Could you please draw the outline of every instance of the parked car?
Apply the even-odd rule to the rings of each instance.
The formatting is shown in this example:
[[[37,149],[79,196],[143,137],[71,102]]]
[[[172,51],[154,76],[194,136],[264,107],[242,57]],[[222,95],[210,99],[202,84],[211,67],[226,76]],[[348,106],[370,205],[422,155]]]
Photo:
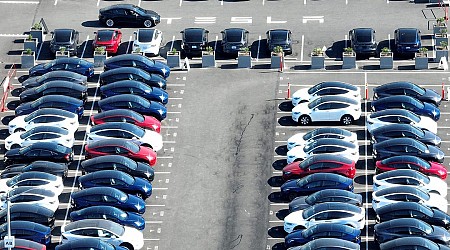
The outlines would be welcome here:
[[[348,83],[337,81],[324,81],[326,82],[321,82],[309,88],[303,88],[293,93],[292,98],[292,102],[293,106],[297,106],[299,103],[312,101],[318,97],[326,96],[330,95],[347,97],[348,98],[357,100],[361,100],[361,94],[360,96],[361,89],[358,87]]]
[[[10,206],[23,205],[37,205],[51,210],[53,214],[58,208],[59,204],[58,195],[62,192],[58,191],[54,192],[46,188],[50,187],[42,185],[43,186],[20,186],[16,187],[3,195],[0,201],[0,209],[7,209],[8,205],[7,204],[6,197],[9,197]],[[28,181],[30,182],[34,182],[35,185],[40,179],[38,179]],[[23,214],[21,215],[25,217],[29,217],[32,215]],[[33,221],[38,223],[40,221]],[[37,219],[36,217],[32,219]]]
[[[427,249],[446,250],[450,250],[450,247],[440,244],[438,244],[428,239],[419,236],[411,237],[400,238],[388,241],[384,243],[380,244],[380,250],[389,250],[412,249],[420,249],[422,248]]]
[[[300,162],[294,162],[284,167],[282,171],[282,179],[287,180],[297,178],[301,178],[308,175],[315,173],[333,173],[342,175],[350,178],[354,178],[356,171],[355,162],[341,155],[323,154],[319,154],[308,157]]]
[[[57,108],[71,112],[77,114],[79,118],[83,115],[84,110],[83,101],[75,98],[59,95],[47,95],[41,97],[34,101],[20,104],[15,110],[15,115],[17,116],[26,115],[32,113],[32,112],[42,108]]]
[[[94,187],[85,189],[71,193],[71,204],[74,209],[79,209],[87,207],[96,206],[100,205],[113,206],[121,209],[125,211],[134,212],[141,214],[145,213],[145,201],[138,197],[133,195],[129,195],[115,188],[111,187]]]
[[[119,109],[129,109],[137,112],[143,115],[147,115],[152,116],[156,118],[160,121],[164,120],[167,114],[167,110],[165,106],[159,102],[151,101],[139,96],[130,94],[122,94],[120,95],[112,96],[102,100],[98,101],[98,107],[101,112],[110,110]]]
[[[51,228],[40,224],[28,221],[11,221],[9,224],[5,223],[0,226],[0,238],[4,239],[8,234],[8,227],[10,227],[11,235],[15,236],[15,238],[29,240],[45,245],[51,244]]]
[[[40,126],[29,130],[25,132],[20,132],[14,133],[9,136],[5,139],[5,149],[9,150],[12,148],[18,148],[28,146],[34,143],[39,142],[54,142],[62,145],[69,148],[72,148],[75,140],[74,138],[74,134],[63,128],[51,126]]]
[[[154,169],[149,165],[141,162],[137,162],[131,159],[124,156],[116,155],[108,155],[106,156],[102,156],[96,157],[92,159],[86,160],[81,162],[81,167],[83,174],[95,172],[105,170],[118,170],[129,174],[133,176],[143,178],[151,182],[154,178]]]
[[[156,152],[149,148],[148,147],[140,146],[132,142],[119,139],[107,139],[94,142],[85,146],[86,155],[86,159],[92,158],[105,155],[120,155],[125,156],[137,161],[141,161],[149,164],[152,166],[156,164],[157,159]]]
[[[404,138],[402,137],[411,138],[417,140],[425,144],[436,146],[440,146],[441,142],[441,138],[435,134],[425,129],[418,128],[409,124],[390,124],[392,125],[387,125],[376,129],[371,132],[371,143],[373,144],[378,142],[382,142],[390,139],[397,138]]]
[[[287,141],[287,149],[290,150],[297,146],[303,146],[309,143],[318,139],[327,138],[341,139],[352,143],[357,144],[357,134],[353,132],[343,129],[335,127],[321,127],[310,131],[306,133],[298,133],[290,137]]]
[[[97,125],[112,122],[124,122],[133,124],[143,128],[155,131],[160,133],[161,127],[161,122],[157,119],[155,117],[142,115],[134,111],[127,109],[113,109],[115,110],[110,110],[95,114],[90,117],[91,123]]]
[[[316,173],[307,176],[300,179],[296,179],[290,180],[286,182],[281,186],[280,190],[282,196],[288,198],[290,201],[299,196],[309,195],[321,190],[328,189],[340,189],[344,190],[353,191],[353,179],[348,178],[340,175],[329,173]]]
[[[62,50],[60,49],[64,47],[65,51],[68,51],[70,56],[74,56],[77,55],[77,51],[79,46],[79,32],[73,29],[56,29],[50,34],[52,34],[52,38],[50,42],[50,50],[52,54],[56,54],[56,52]]]
[[[158,133],[154,131],[143,129],[135,125],[129,123],[117,122],[113,122],[111,123],[107,123],[87,128],[87,144],[97,141],[107,139],[121,139],[131,141],[139,145],[151,148],[155,151],[158,151],[162,149],[163,143],[162,136]]]
[[[144,218],[140,215],[136,213],[131,212],[127,212],[115,207],[111,206],[90,206],[92,207],[87,207],[76,211],[72,211],[69,216],[70,216],[71,221],[77,221],[87,219],[106,219],[120,224],[124,226],[134,227],[139,230],[144,230],[145,226],[145,222]]]
[[[134,32],[135,37],[133,43],[133,49],[134,51],[138,50],[146,54],[151,54],[149,55],[157,56],[159,55],[159,51],[162,46],[163,40],[163,36],[162,31],[161,31],[157,29],[138,29],[138,30]]]
[[[352,99],[340,96],[322,96],[324,97],[319,97],[310,102],[302,103],[296,106],[292,110],[292,119],[302,125],[308,125],[312,122],[335,121],[340,121],[344,125],[349,125],[360,118],[361,114],[361,105],[360,100]]]
[[[0,194],[8,192],[19,187],[34,187],[37,189],[47,189],[52,190],[57,196],[62,192],[64,187],[63,182],[61,177],[51,174],[44,172],[32,171],[22,173],[18,175],[11,178],[0,179]],[[19,192],[19,190],[16,191]]]
[[[138,68],[143,70],[150,74],[157,74],[165,79],[169,77],[170,73],[170,68],[164,62],[154,60],[142,55],[138,54],[123,54],[117,56],[111,57],[104,61],[104,70],[106,71],[117,68],[126,67]]]
[[[10,206],[10,220],[13,221],[19,220],[26,221],[30,221],[46,226],[53,228],[55,219],[54,211],[46,207],[40,205],[34,204],[24,204],[18,203]],[[7,222],[7,209],[0,210],[0,223],[2,224]]]
[[[101,73],[99,82],[101,86],[115,82],[123,80],[134,80],[139,81],[145,83],[150,86],[159,88],[166,89],[166,81],[161,75],[157,74],[150,74],[144,70],[139,68],[129,67],[119,67],[121,68],[112,69]]]
[[[316,192],[308,196],[300,196],[296,198],[289,203],[289,211],[290,213],[295,211],[302,210],[306,209],[316,204],[327,202],[342,202],[350,204],[361,207],[363,205],[362,198],[361,194],[356,194],[350,191],[339,189],[325,189]]]
[[[371,28],[356,28],[349,31],[349,35],[350,45],[353,50],[356,54],[357,56],[361,55],[376,56],[377,54],[377,43],[375,37],[375,30]]]
[[[392,124],[409,124],[418,128],[425,129],[437,134],[437,122],[429,117],[425,116],[419,116],[408,110],[402,109],[386,109],[381,111],[375,112],[367,116],[367,128],[370,134],[375,129],[384,126]]]
[[[421,31],[415,28],[399,28],[394,31],[395,52],[400,54],[411,53],[415,53],[420,51],[418,50],[422,47],[421,38]]]
[[[431,118],[435,121],[438,121],[440,117],[440,111],[438,107],[433,104],[427,103],[422,102],[417,99],[416,98],[404,95],[399,96],[395,96],[385,97],[371,102],[372,111],[379,111],[387,109],[400,108],[406,109],[411,111],[418,115],[427,116]]]
[[[435,90],[423,88],[411,82],[407,81],[399,81],[393,82],[388,83],[378,86],[373,89],[374,94],[373,95],[373,99],[378,99],[391,96],[402,95],[406,95],[417,99],[423,102],[431,103],[437,106],[441,103],[442,98],[440,94],[438,94]]]
[[[333,223],[350,226],[356,229],[363,229],[365,225],[365,209],[363,208],[346,203],[340,202],[327,202],[323,203],[317,204],[306,209],[293,212],[288,215],[284,218],[284,228],[285,232],[290,233],[296,230],[305,228],[308,229],[314,225],[326,223]]]
[[[104,47],[106,52],[110,54],[116,54],[120,45],[122,41],[122,32],[118,29],[101,29],[96,32],[95,33],[95,37],[92,44],[95,51],[95,49],[100,47]]]
[[[38,142],[31,145],[24,147],[12,149],[6,152],[4,156],[4,162],[8,165],[16,163],[27,163],[39,160],[46,160],[56,162],[70,163],[73,159],[73,153],[72,149],[56,143],[52,142]]]
[[[274,47],[280,46],[285,54],[292,54],[292,33],[290,30],[284,29],[273,29],[266,32],[267,40],[267,44],[269,51],[274,51]]]
[[[246,30],[242,28],[228,28],[222,31],[221,30],[222,37],[222,41],[221,43],[223,52],[229,54],[233,54],[237,55],[239,51],[243,49],[244,48],[248,48],[249,46],[249,31]]]
[[[79,84],[84,85],[86,86],[87,82],[87,77],[83,75],[71,71],[63,70],[59,70],[55,71],[51,71],[40,76],[30,77],[24,81],[22,83],[22,89],[25,89],[32,88],[40,86],[45,83],[52,81],[60,81],[71,82]]]
[[[134,25],[142,25],[148,28],[155,26],[160,23],[161,19],[159,14],[154,11],[141,8],[141,7],[131,4],[115,4],[99,9],[99,14],[98,18],[100,23],[104,24],[109,27],[117,26],[117,24]]]
[[[288,250],[303,250],[322,249],[326,249],[331,246],[333,247],[333,250],[346,250],[350,249],[355,250],[360,250],[360,245],[349,241],[340,239],[332,238],[319,238],[321,239],[316,239],[312,241],[311,241],[304,245],[291,248]]]
[[[150,101],[154,101],[159,102],[165,105],[168,101],[169,96],[167,92],[160,88],[148,86],[147,84],[138,81],[132,80],[123,80],[115,82],[100,87],[101,98],[106,98],[112,96],[124,94],[131,94],[140,96]]]
[[[180,32],[182,35],[182,43],[181,47],[183,52],[187,55],[196,55],[201,53],[201,51],[205,49],[208,45],[208,37],[209,31],[203,28],[187,28]]]
[[[67,177],[68,170],[68,166],[65,164],[56,163],[48,161],[35,161],[29,164],[14,164],[6,167],[2,172],[0,176],[1,179],[7,178],[11,178],[19,174],[31,171],[45,172],[51,174],[64,178]]]
[[[125,250],[130,249],[119,246],[115,246],[99,238],[91,238],[87,239],[85,238],[81,238],[81,239],[69,241],[63,244],[57,245],[55,249],[58,250],[72,250],[78,248],[93,250]]]
[[[373,144],[373,156],[378,160],[385,159],[394,156],[411,155],[420,157],[428,161],[435,161],[443,164],[444,158],[444,153],[437,147],[429,145],[424,144],[414,139],[408,138],[396,138],[394,139],[390,139],[379,143]]]
[[[402,156],[395,156],[387,158],[386,159],[377,161],[375,165],[376,167],[376,173],[380,173],[397,169],[412,169],[431,176],[437,176],[444,180],[447,178],[447,171],[446,167],[438,163],[434,162],[430,162],[426,161],[421,158],[416,156],[411,156],[406,155]]]
[[[24,249],[43,250],[47,250],[46,245],[45,245],[29,240],[17,238],[14,239],[15,243],[15,248],[13,249]],[[3,249],[7,249],[8,247],[6,244],[10,243],[10,241],[2,240],[0,240],[0,248]]]
[[[28,102],[33,101],[43,96],[50,95],[60,95],[67,96],[82,100],[84,102],[86,102],[88,95],[87,90],[88,90],[87,86],[81,85],[77,83],[74,83],[66,81],[50,81],[40,86],[33,88],[27,89],[20,94],[19,97],[21,102]]]
[[[12,133],[27,131],[39,126],[52,126],[59,127],[67,129],[71,134],[75,133],[78,129],[79,124],[77,115],[71,112],[63,110],[56,108],[43,108],[35,111],[28,115],[17,116],[12,120],[8,123],[8,130],[10,134],[14,134]]]
[[[73,58],[67,57],[69,58],[58,58],[46,63],[39,64],[29,69],[29,76],[32,77],[36,76],[40,76],[53,71],[69,71],[80,74],[89,78],[94,75],[94,64],[83,59],[77,58]]]

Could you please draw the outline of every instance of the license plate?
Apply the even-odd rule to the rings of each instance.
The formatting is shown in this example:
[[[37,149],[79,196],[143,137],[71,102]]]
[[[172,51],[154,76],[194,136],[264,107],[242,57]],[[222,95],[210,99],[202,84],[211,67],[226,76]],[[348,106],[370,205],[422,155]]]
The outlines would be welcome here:
[[[194,45],[193,44],[192,48],[195,49],[198,47]]]
[[[235,49],[236,49],[236,46],[233,46],[230,48]]]
[[[410,49],[412,47],[406,47],[406,49]]]

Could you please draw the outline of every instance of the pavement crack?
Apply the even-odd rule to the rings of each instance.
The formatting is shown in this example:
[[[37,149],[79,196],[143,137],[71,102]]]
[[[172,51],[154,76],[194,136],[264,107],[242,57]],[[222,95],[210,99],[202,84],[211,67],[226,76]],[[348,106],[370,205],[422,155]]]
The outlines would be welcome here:
[[[234,242],[233,246],[229,249],[233,249],[238,246],[241,242],[243,235],[241,234],[239,234],[236,239],[233,240],[229,243],[233,243]]]
[[[238,141],[236,150],[235,155],[238,155],[239,151],[240,151],[240,147],[242,140],[244,134],[247,128],[250,124],[250,123],[254,117],[254,114],[251,114],[251,116],[248,122],[245,126],[241,133],[240,137]]]

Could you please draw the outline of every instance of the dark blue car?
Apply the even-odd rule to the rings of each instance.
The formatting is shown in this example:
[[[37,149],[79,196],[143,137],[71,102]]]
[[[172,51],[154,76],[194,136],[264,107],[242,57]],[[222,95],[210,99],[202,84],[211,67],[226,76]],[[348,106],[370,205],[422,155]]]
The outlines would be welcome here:
[[[31,77],[22,82],[22,88],[26,89],[40,86],[45,83],[52,81],[66,81],[84,85],[86,86],[87,82],[87,77],[74,72],[63,70],[59,70],[57,71],[53,71],[46,73],[45,74],[41,76]]]
[[[111,187],[94,187],[86,189],[71,193],[71,201],[73,209],[78,209],[93,206],[102,205],[109,206],[113,206],[121,209],[126,211],[135,212],[141,214],[145,213],[145,201],[137,196],[127,194],[115,188]]]
[[[99,110],[100,112],[109,110],[120,109],[129,109],[134,111],[143,115],[149,115],[154,117],[161,121],[165,119],[167,114],[167,110],[165,106],[159,102],[149,101],[142,97],[130,94],[123,94],[109,97],[105,99],[98,101]]]
[[[78,115],[79,119],[83,114],[84,110],[83,103],[81,100],[71,97],[59,95],[48,95],[41,97],[34,101],[20,104],[15,110],[15,116],[25,115],[29,114],[39,109],[46,108],[55,108],[65,110]]]
[[[40,224],[28,221],[10,221],[11,229],[11,234],[17,238],[29,240],[46,245],[51,243],[51,228]],[[0,238],[3,238],[8,235],[8,223],[5,223],[0,226]]]
[[[44,172],[65,178],[68,172],[68,167],[66,164],[56,163],[48,161],[35,161],[29,164],[16,164],[8,166],[0,175],[0,179],[11,178],[17,175],[25,172],[34,171]]]
[[[113,82],[124,80],[134,80],[138,81],[143,82],[150,86],[159,88],[166,89],[166,80],[161,76],[157,74],[151,74],[143,70],[138,68],[128,67],[122,67],[106,71],[100,74],[100,84],[101,86],[109,84]]]
[[[325,190],[318,191],[308,196],[301,196],[296,198],[289,203],[289,212],[295,212],[293,211],[303,210],[312,206],[316,204],[328,202],[342,202],[350,204],[357,206],[362,206],[363,202],[362,201],[362,197],[360,194],[356,194],[350,191],[339,189],[323,189]]]
[[[102,98],[106,98],[112,96],[123,94],[131,94],[140,96],[150,101],[154,101],[159,102],[163,104],[167,104],[169,95],[166,91],[160,88],[152,87],[142,82],[137,81],[133,80],[122,80],[105,85],[100,88],[101,96]]]
[[[288,249],[291,250],[330,250],[328,249],[337,250],[360,250],[360,245],[352,242],[340,239],[332,238],[320,238],[312,241],[302,246],[298,246],[291,248]]]
[[[107,186],[113,187],[118,189],[126,193],[135,195],[141,198],[145,199],[151,196],[152,192],[152,185],[146,180],[142,178],[137,177],[133,177],[126,173],[116,170],[102,170],[85,175],[78,178],[79,186],[81,188],[85,188]]]
[[[419,236],[415,236],[413,237],[408,237],[395,239],[382,244],[380,244],[380,250],[405,250],[416,249],[445,250],[450,250],[450,247],[440,244],[438,244],[428,239]]]
[[[55,250],[68,250],[79,249],[100,250],[128,250],[128,248],[123,248],[125,247],[111,245],[111,244],[98,238],[83,238],[85,239],[80,239],[67,242],[63,244],[59,245],[56,246]]]
[[[417,99],[413,97],[402,95],[394,96],[386,97],[376,100],[372,101],[371,105],[372,107],[372,111],[379,111],[387,109],[395,109],[397,108],[409,110],[418,115],[428,116],[429,117],[436,121],[438,121],[440,117],[440,111],[438,107],[433,104],[422,102]]]
[[[33,101],[43,96],[48,95],[60,95],[67,96],[82,100],[85,102],[87,100],[88,92],[87,94],[88,87],[79,84],[66,81],[50,81],[38,87],[27,89],[20,93],[19,97],[21,102],[28,102]]]
[[[383,141],[394,138],[401,138],[405,137],[415,139],[423,143],[431,145],[438,146],[441,144],[441,138],[435,134],[425,129],[421,129],[416,127],[409,124],[390,124],[392,125],[387,125],[374,129],[371,133],[372,139],[372,143],[382,142]]]
[[[291,200],[299,196],[304,195],[309,195],[317,191],[328,189],[340,189],[344,190],[353,191],[353,180],[349,178],[337,174],[329,173],[315,173],[300,179],[296,179],[290,180],[284,183],[281,187],[281,195]]]
[[[373,156],[378,160],[380,160],[395,156],[401,156],[410,155],[419,157],[427,161],[433,161],[441,163],[445,162],[444,161],[444,153],[437,146],[427,145],[417,140],[409,138],[395,138],[373,144]]]
[[[374,94],[372,98],[377,99],[390,96],[401,95],[405,95],[413,97],[423,102],[431,103],[436,105],[436,106],[440,104],[442,99],[441,95],[434,91],[435,90],[423,88],[411,82],[405,81],[398,81],[396,82],[392,82],[384,84],[380,86],[375,87],[373,90]]]
[[[73,58],[67,57],[69,58],[61,58],[55,59],[47,63],[39,64],[29,69],[29,75],[30,77],[43,75],[49,72],[56,71],[62,71],[62,70],[74,72],[80,74],[89,78],[94,75],[94,64],[85,60],[77,58]]]
[[[286,248],[292,247],[305,244],[315,239],[324,238],[336,238],[340,239],[345,240],[359,244],[361,240],[360,241],[360,236],[361,230],[347,225],[336,224],[332,223],[324,223],[320,224],[317,224],[306,229],[302,230],[297,230],[290,233],[285,237],[285,244]]]
[[[136,228],[139,230],[143,230],[145,227],[145,222],[144,218],[140,215],[136,213],[131,212],[127,212],[115,207],[111,206],[93,206],[91,207],[87,207],[80,210],[74,211],[70,213],[70,220],[75,221],[86,219],[105,219],[113,221],[122,225]]]
[[[151,74],[158,74],[165,78],[168,78],[170,74],[170,68],[165,63],[151,59],[145,56],[137,54],[121,54],[123,55],[118,55],[110,58],[104,61],[104,70],[106,71],[117,68],[124,67],[132,67],[141,69]]]
[[[400,54],[410,53],[414,53],[418,52],[422,45],[421,43],[421,39],[420,32],[418,29],[414,28],[400,28],[396,30],[395,29],[394,35],[395,47],[395,51]]]

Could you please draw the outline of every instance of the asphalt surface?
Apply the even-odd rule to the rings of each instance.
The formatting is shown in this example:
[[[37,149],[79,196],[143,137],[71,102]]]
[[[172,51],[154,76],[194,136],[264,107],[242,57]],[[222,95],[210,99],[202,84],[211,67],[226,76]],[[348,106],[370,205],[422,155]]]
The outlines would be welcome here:
[[[50,30],[57,28],[74,28],[80,31],[81,44],[78,56],[92,61],[92,33],[101,27],[96,20],[99,8],[117,3],[133,3],[160,13],[164,20],[156,27],[164,32],[164,45],[161,55],[172,46],[179,48],[181,36],[179,32],[187,27],[204,27],[210,31],[209,38],[211,46],[220,48],[220,30],[231,27],[242,27],[250,31],[254,69],[236,69],[236,59],[225,57],[218,51],[218,67],[214,69],[201,69],[199,59],[191,60],[191,71],[173,71],[168,81],[169,113],[163,124],[164,149],[158,153],[153,195],[147,201],[145,243],[144,250],[173,249],[284,249],[282,220],[286,214],[287,202],[278,199],[281,170],[285,164],[286,140],[295,133],[308,131],[320,126],[340,126],[336,124],[317,124],[307,127],[300,127],[291,121],[289,101],[285,100],[288,82],[292,93],[298,89],[311,86],[320,81],[335,80],[348,82],[361,87],[368,83],[370,96],[372,87],[391,81],[406,80],[441,91],[441,85],[450,86],[450,73],[440,70],[413,71],[414,60],[395,60],[395,70],[377,70],[377,59],[358,61],[359,70],[341,70],[339,58],[349,30],[356,27],[372,27],[377,31],[376,35],[381,47],[389,46],[395,29],[401,27],[418,27],[425,39],[430,32],[422,10],[429,16],[431,6],[408,3],[408,1],[356,0],[300,1],[296,0],[220,1],[86,1],[55,0],[51,1],[0,1],[0,14],[5,21],[0,23],[0,79],[4,77],[12,63],[20,63],[20,52],[23,48],[22,40],[31,25],[43,18]],[[374,249],[373,236],[374,213],[371,207],[370,191],[374,165],[366,137],[364,115],[356,124],[345,128],[357,132],[361,156],[355,181],[355,192],[363,194],[367,209],[367,225],[363,232],[362,249]],[[98,70],[89,84],[89,98],[80,128],[76,135],[75,160],[71,165],[64,193],[60,196],[61,206],[57,213],[57,226],[65,223],[70,192],[76,189],[75,178],[81,174],[77,169],[83,157],[84,133],[89,115],[96,112]],[[265,31],[275,28],[288,28],[293,31],[294,53],[287,57],[284,72],[268,69],[269,55],[266,49]],[[9,111],[1,113],[0,139],[4,140],[8,134],[6,126],[18,104],[18,88],[27,75],[27,69],[18,69],[16,78],[12,80],[14,89],[7,100]],[[441,104],[441,116],[438,133],[443,140],[441,148],[447,155],[444,165],[449,166],[450,136],[448,101]],[[306,70],[312,48],[327,46],[327,70]],[[122,27],[123,39],[119,52],[126,53],[131,45],[134,27]],[[39,49],[38,62],[52,59],[48,49],[50,34]],[[59,226],[53,230],[53,243],[59,243]],[[437,17],[444,15],[442,9],[435,9]],[[370,101],[363,101],[363,110],[370,105]],[[427,39],[424,45],[432,45]],[[438,64],[430,64],[433,69]]]

